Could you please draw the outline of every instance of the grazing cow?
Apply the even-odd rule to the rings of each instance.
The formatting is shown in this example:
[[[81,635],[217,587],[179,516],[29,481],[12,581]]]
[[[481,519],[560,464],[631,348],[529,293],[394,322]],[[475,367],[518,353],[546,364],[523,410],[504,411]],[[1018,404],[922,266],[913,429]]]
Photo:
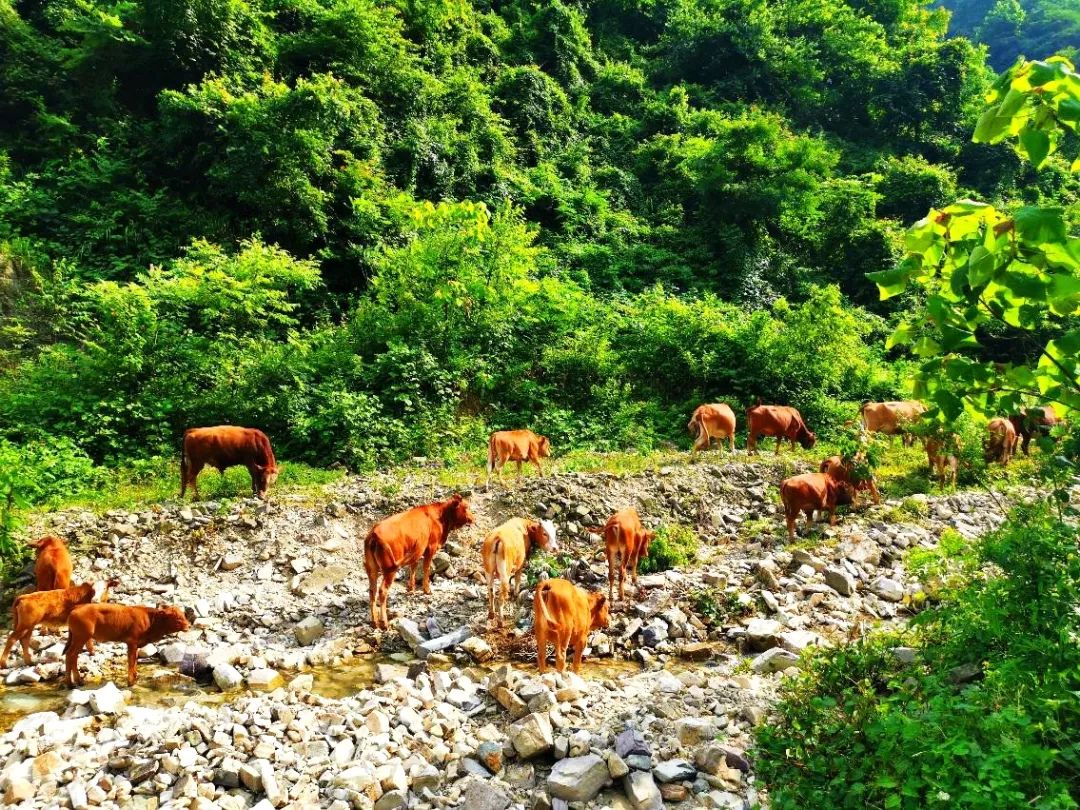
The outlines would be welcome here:
[[[408,589],[412,591],[415,587],[416,566],[423,560],[423,592],[430,595],[430,568],[432,559],[442,546],[451,532],[474,521],[468,502],[458,493],[450,499],[416,507],[389,517],[374,525],[364,542],[365,567],[369,581],[369,598],[372,622],[375,628],[388,628],[387,602],[389,590],[400,568],[407,566],[411,567]]]
[[[746,411],[749,431],[747,446],[749,452],[756,453],[757,440],[759,436],[777,437],[776,453],[779,454],[782,440],[787,437],[793,448],[797,440],[805,450],[812,448],[816,441],[816,435],[807,428],[798,410],[792,407],[767,405],[758,405]]]
[[[780,487],[781,498],[784,508],[789,539],[795,539],[795,523],[800,512],[804,512],[807,517],[808,527],[812,527],[815,510],[829,511],[830,525],[836,525],[835,511],[841,497],[850,497],[850,485],[824,473],[808,473],[784,479]]]
[[[107,604],[83,604],[72,609],[68,617],[69,638],[65,650],[65,680],[69,686],[81,685],[84,679],[78,668],[78,657],[84,646],[90,647],[92,641],[120,642],[127,645],[127,680],[129,688],[135,684],[137,677],[137,655],[139,648],[159,641],[166,636],[187,630],[190,625],[183,611],[177,606],[156,607]]]
[[[959,462],[958,456],[948,450],[948,441],[944,434],[935,435],[924,437],[924,446],[927,453],[929,474],[937,478],[941,487],[945,488],[947,479],[955,486],[957,482]],[[960,438],[954,435],[953,440],[958,451],[960,447]]]
[[[514,461],[517,465],[517,476],[520,480],[522,473],[522,463],[527,461],[536,465],[540,477],[544,474],[540,459],[550,457],[550,443],[547,437],[539,435],[529,430],[494,431],[489,439],[486,486],[489,486],[492,472],[497,472],[500,482],[504,481],[502,469],[507,461]]]
[[[1006,467],[1015,452],[1018,439],[1017,433],[1013,423],[1008,418],[996,417],[987,424],[988,436],[984,443],[984,460],[988,463],[997,462]]]
[[[567,648],[572,645],[574,649],[573,672],[579,672],[584,650],[590,630],[609,627],[608,598],[601,592],[587,591],[563,579],[548,579],[537,585],[534,596],[534,626],[538,655],[538,668],[541,673],[546,671],[547,644],[550,640],[554,648],[556,670],[565,672]]]
[[[482,560],[487,579],[489,602],[489,620],[496,620],[494,580],[497,576],[500,584],[500,597],[497,624],[501,625],[504,606],[509,597],[509,581],[513,577],[515,599],[520,592],[521,575],[528,559],[535,549],[539,548],[550,553],[555,553],[558,549],[555,525],[549,520],[534,521],[521,518],[515,518],[505,522],[488,534],[482,546]]]
[[[875,505],[880,503],[880,495],[876,485],[876,480],[872,474],[866,479],[854,481],[854,463],[845,463],[841,456],[837,455],[825,459],[820,463],[819,471],[851,486],[853,500],[857,500],[857,494],[861,491],[869,491]],[[843,495],[837,503],[844,504]]]
[[[203,468],[208,465],[217,469],[223,474],[228,467],[243,466],[247,468],[251,478],[253,495],[266,500],[268,488],[276,482],[281,469],[277,464],[269,439],[261,430],[234,426],[220,426],[188,429],[184,434],[181,459],[181,473],[182,485],[180,497],[183,498],[189,485],[194,489],[195,499],[200,498],[196,481]]]
[[[1032,438],[1042,436],[1049,436],[1051,428],[1062,423],[1052,406],[1039,406],[1022,409],[1019,414],[1009,417],[1016,433],[1020,436],[1022,453],[1029,455],[1029,446]]]
[[[82,584],[62,589],[39,591],[18,596],[12,605],[13,627],[0,658],[0,667],[6,666],[10,653],[16,642],[21,642],[24,664],[31,664],[30,642],[34,629],[39,625],[58,627],[65,624],[71,611],[77,606],[94,602],[108,602],[110,588],[119,584],[114,580]],[[89,652],[93,652],[92,641]]]
[[[656,535],[654,531],[646,531],[643,527],[636,509],[629,507],[612,515],[604,526],[588,529],[603,536],[609,571],[609,600],[614,604],[614,586],[617,574],[620,602],[624,599],[624,581],[628,568],[636,591],[638,579],[637,572],[639,561],[648,554],[649,545]]]
[[[911,425],[918,422],[927,409],[921,402],[910,400],[911,401],[869,402],[863,404],[860,412],[864,431],[868,433],[879,433],[891,436],[902,435],[904,446],[910,446],[914,441],[914,436],[906,429]]]
[[[72,562],[64,540],[54,535],[49,535],[27,544],[36,550],[36,555],[34,568],[37,591],[48,591],[67,588],[71,585]]]
[[[707,449],[715,437],[718,447],[722,447],[722,440],[727,438],[731,452],[735,450],[734,437],[736,425],[736,416],[729,405],[722,403],[700,405],[696,408],[687,426],[689,432],[697,434],[691,453],[691,460],[697,451]]]

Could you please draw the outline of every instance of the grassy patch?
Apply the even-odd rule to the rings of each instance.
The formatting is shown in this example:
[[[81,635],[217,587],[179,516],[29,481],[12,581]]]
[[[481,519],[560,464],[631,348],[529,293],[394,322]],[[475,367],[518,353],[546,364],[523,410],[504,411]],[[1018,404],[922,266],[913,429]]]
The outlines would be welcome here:
[[[648,554],[640,564],[640,572],[645,573],[653,573],[686,566],[696,559],[699,539],[691,527],[676,524],[660,527],[655,538],[651,542]]]

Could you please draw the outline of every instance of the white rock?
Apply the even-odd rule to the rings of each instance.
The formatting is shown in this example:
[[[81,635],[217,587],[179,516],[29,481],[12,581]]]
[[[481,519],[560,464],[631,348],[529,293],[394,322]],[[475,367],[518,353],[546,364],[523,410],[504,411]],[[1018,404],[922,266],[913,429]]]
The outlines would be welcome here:
[[[602,758],[594,754],[564,759],[556,763],[547,780],[547,790],[552,796],[569,801],[588,801],[597,795],[610,778],[608,766]]]
[[[101,687],[90,692],[90,698],[89,703],[92,710],[95,714],[112,714],[117,712],[126,700],[126,695],[118,689],[112,681],[106,681]]]
[[[243,677],[239,671],[229,663],[221,663],[214,667],[213,672],[213,678],[217,686],[223,691],[228,691],[238,688],[243,682]]]

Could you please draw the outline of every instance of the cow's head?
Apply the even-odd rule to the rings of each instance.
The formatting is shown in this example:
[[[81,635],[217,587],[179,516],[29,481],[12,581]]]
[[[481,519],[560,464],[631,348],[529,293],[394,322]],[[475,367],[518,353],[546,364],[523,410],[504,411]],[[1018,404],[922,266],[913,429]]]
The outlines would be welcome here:
[[[538,442],[537,453],[539,457],[544,458],[550,457],[551,452],[549,439],[545,436],[538,436]]]
[[[283,467],[273,463],[268,465],[261,465],[257,464],[253,465],[255,476],[255,487],[257,496],[262,499],[266,499],[269,487],[275,484]]]
[[[158,608],[152,622],[159,630],[166,634],[176,633],[188,630],[190,626],[189,618],[186,614],[186,611],[175,605],[167,605]]]
[[[469,502],[458,492],[445,503],[447,507],[445,513],[448,526],[450,530],[472,524],[476,521],[471,511]]]
[[[651,543],[656,538],[657,532],[655,531],[645,531],[643,537],[643,543],[640,554],[642,558],[647,557]]]
[[[590,625],[590,629],[601,629],[609,627],[609,613],[607,595],[600,591],[593,591],[588,594],[591,618]]]
[[[816,444],[816,434],[813,432],[803,427],[798,436],[798,440],[801,446],[805,449],[810,449]]]
[[[546,520],[540,520],[539,522],[530,524],[529,529],[529,539],[533,545],[551,554],[557,553],[559,549],[555,525],[552,521]]]
[[[36,540],[27,541],[28,546],[35,549],[39,555],[51,548],[65,549],[66,547],[63,540],[59,537],[54,535],[47,535]]]
[[[100,580],[93,583],[93,589],[92,602],[108,602],[110,597],[110,590],[119,585],[119,581],[115,579],[110,579],[103,581]]]

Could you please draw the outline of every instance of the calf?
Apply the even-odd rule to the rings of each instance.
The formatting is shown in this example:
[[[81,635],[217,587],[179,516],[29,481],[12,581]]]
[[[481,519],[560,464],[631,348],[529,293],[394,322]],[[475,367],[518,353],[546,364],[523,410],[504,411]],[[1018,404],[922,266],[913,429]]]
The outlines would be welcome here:
[[[505,522],[488,534],[484,541],[482,549],[482,559],[487,579],[489,610],[489,620],[496,620],[494,579],[497,575],[500,585],[500,599],[497,624],[502,625],[503,606],[509,597],[509,579],[514,577],[514,596],[519,595],[521,574],[529,557],[537,547],[552,554],[558,550],[555,526],[551,521],[543,520],[538,522],[515,517]]]
[[[839,499],[850,493],[850,486],[829,475],[821,473],[808,473],[788,478],[781,483],[780,492],[785,514],[789,539],[795,540],[795,522],[800,512],[806,512],[808,527],[812,527],[815,509],[829,511],[830,525],[835,525],[836,519],[835,512]]]
[[[959,462],[957,455],[948,451],[946,438],[942,435],[924,437],[924,446],[927,452],[929,475],[938,479],[940,486],[944,489],[948,478],[954,488],[957,482]],[[960,446],[959,437],[954,437],[955,444],[958,450]]]
[[[691,460],[697,451],[707,449],[714,437],[717,441],[717,445],[721,447],[724,439],[728,439],[730,451],[735,450],[734,437],[736,425],[736,418],[734,412],[727,404],[721,403],[701,405],[695,410],[687,426],[689,432],[697,434],[691,453]]]
[[[0,656],[0,667],[6,666],[10,653],[16,642],[21,642],[24,664],[31,664],[30,642],[34,629],[39,625],[58,627],[65,624],[71,611],[77,606],[97,602],[108,602],[110,588],[119,584],[114,579],[103,582],[85,583],[63,589],[39,591],[18,596],[12,605],[13,629]],[[92,641],[89,650],[93,653]]]
[[[500,482],[503,482],[502,469],[507,461],[515,461],[517,465],[517,478],[521,478],[523,461],[534,463],[540,476],[544,474],[540,459],[550,457],[550,443],[547,437],[536,434],[529,430],[494,431],[489,439],[486,486],[489,486],[492,472],[497,472]]]
[[[423,560],[423,591],[430,595],[430,563],[453,530],[475,522],[468,503],[459,493],[447,500],[416,507],[382,520],[371,529],[364,542],[365,567],[369,581],[369,600],[372,622],[375,628],[388,628],[387,602],[389,590],[401,567],[411,566],[408,588],[411,592],[415,587],[416,566]]]
[[[624,598],[624,582],[628,568],[636,591],[638,581],[637,570],[640,560],[648,554],[649,545],[657,533],[644,530],[638,514],[632,506],[613,514],[602,528],[594,528],[589,530],[603,535],[609,571],[609,600],[614,603],[614,583],[618,574],[619,598],[621,602]]]
[[[137,679],[137,655],[139,648],[159,641],[167,635],[187,630],[190,625],[183,611],[177,606],[156,607],[103,604],[83,604],[72,609],[68,617],[69,638],[65,650],[65,680],[69,686],[81,685],[84,679],[78,669],[78,657],[84,646],[92,650],[92,641],[120,642],[127,645],[127,686],[133,686]]]
[[[268,437],[261,430],[229,425],[220,426],[188,429],[184,434],[181,457],[181,473],[182,483],[180,497],[183,498],[189,485],[193,488],[196,500],[200,497],[197,486],[197,477],[207,464],[223,472],[231,466],[245,466],[249,471],[254,496],[266,499],[269,487],[276,481],[280,472]]]
[[[820,463],[819,471],[843,483],[850,485],[853,500],[857,502],[857,494],[861,491],[869,491],[875,505],[880,503],[880,496],[874,476],[870,475],[867,479],[854,480],[854,463],[845,463],[841,456],[837,455],[825,459]],[[843,495],[837,503],[844,504]]]
[[[54,535],[48,535],[36,541],[28,542],[29,546],[36,549],[36,555],[34,568],[37,591],[48,591],[67,588],[71,585],[72,562],[64,540]]]
[[[860,412],[864,431],[868,433],[880,433],[891,436],[902,435],[904,446],[910,446],[914,440],[914,435],[906,428],[919,421],[927,407],[914,399],[910,401],[867,402],[862,405]]]
[[[988,423],[987,428],[989,435],[984,443],[984,458],[987,463],[997,462],[1006,467],[1015,452],[1018,438],[1016,430],[1013,423],[1008,419],[998,417],[993,419]]]
[[[547,644],[550,638],[554,648],[556,670],[565,672],[567,648],[572,645],[574,649],[573,672],[579,672],[584,650],[590,630],[608,627],[609,622],[608,599],[602,592],[588,592],[563,579],[550,579],[538,584],[534,596],[534,626],[538,655],[538,668],[541,673],[546,671]]]
[[[797,440],[804,449],[811,449],[816,441],[816,435],[807,428],[798,410],[791,406],[758,405],[747,410],[748,433],[747,450],[755,454],[758,436],[776,437],[776,453],[779,454],[782,440],[787,437],[793,448]]]

